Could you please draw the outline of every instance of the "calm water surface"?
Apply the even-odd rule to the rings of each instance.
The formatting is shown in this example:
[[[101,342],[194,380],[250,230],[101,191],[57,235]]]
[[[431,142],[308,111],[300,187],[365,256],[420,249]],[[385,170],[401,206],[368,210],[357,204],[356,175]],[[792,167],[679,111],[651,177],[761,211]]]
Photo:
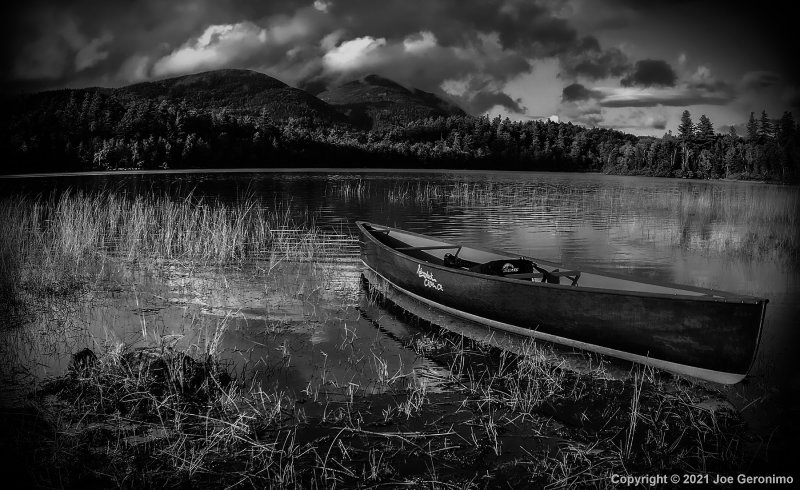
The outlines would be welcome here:
[[[655,279],[769,298],[761,345],[750,381],[737,390],[762,390],[781,398],[800,391],[793,360],[800,337],[795,322],[800,315],[800,268],[795,254],[798,238],[797,221],[771,223],[772,215],[800,215],[798,187],[736,182],[709,182],[586,174],[533,173],[380,172],[242,173],[126,174],[18,179],[0,179],[0,192],[48,193],[54,190],[74,189],[122,191],[132,193],[167,192],[181,198],[189,194],[227,201],[253,197],[268,207],[287,202],[298,215],[311,215],[318,226],[355,236],[354,220],[361,219],[446,238],[468,245],[512,251],[538,258],[602,270],[622,271]],[[752,245],[769,234],[782,236],[778,241],[789,246]],[[357,247],[343,252],[357,266]],[[349,280],[357,282],[358,274],[348,274]]]

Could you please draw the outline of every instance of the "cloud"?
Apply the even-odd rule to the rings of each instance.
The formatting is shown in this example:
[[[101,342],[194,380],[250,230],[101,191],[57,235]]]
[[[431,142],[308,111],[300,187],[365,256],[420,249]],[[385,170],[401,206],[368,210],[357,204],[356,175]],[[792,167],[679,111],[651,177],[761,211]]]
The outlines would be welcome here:
[[[577,33],[567,20],[554,15],[551,9],[536,2],[528,2],[500,0],[447,0],[411,2],[407,0],[386,0],[379,2],[372,0],[333,1],[328,10],[330,14],[342,20],[341,25],[357,38],[366,35],[397,39],[414,32],[431,31],[443,46],[462,46],[467,44],[479,34],[496,34],[503,49],[521,50],[527,56],[540,56],[562,52],[577,40]]]
[[[115,75],[115,78],[128,81],[132,83],[146,81],[149,77],[149,71],[151,64],[151,59],[148,55],[134,54],[125,61]]]
[[[386,38],[380,38],[376,39],[369,36],[365,36],[347,41],[329,51],[323,56],[322,60],[325,67],[332,71],[345,72],[359,70],[372,64],[376,64],[380,62],[380,48],[386,45]]]
[[[701,65],[684,80],[675,82],[672,86],[601,86],[587,87],[579,83],[573,83],[563,88],[560,111],[571,120],[589,125],[600,125],[624,129],[634,128],[640,130],[656,129],[661,130],[666,128],[668,117],[664,108],[673,107],[683,108],[695,105],[726,105],[737,99],[740,93],[733,86],[715,78],[707,66]],[[638,70],[640,75],[648,70],[646,65],[644,70]],[[608,113],[614,114],[613,119],[608,120]]]
[[[503,0],[372,1],[368,0],[229,0],[128,1],[124,0],[54,2],[50,0],[30,0],[7,18],[6,79],[49,87],[93,85],[114,86],[220,68],[247,68],[265,73],[293,85],[322,87],[374,73],[429,92],[447,95],[469,112],[477,114],[486,110],[488,104],[500,105],[510,111],[523,111],[522,102],[506,88],[509,82],[532,73],[534,62],[543,58],[563,57],[565,73],[594,79],[605,74],[620,75],[628,60],[618,48],[605,49],[591,36],[580,37],[569,16],[571,5],[533,1]],[[455,84],[462,88],[457,94],[451,93]]]
[[[572,117],[572,121],[590,127],[596,127],[601,126],[604,120],[604,116],[599,113],[589,113],[583,113],[573,118]]]
[[[646,111],[641,109],[635,109],[617,115],[611,119],[607,121],[606,125],[619,129],[653,129],[662,130],[666,129],[669,119],[666,113],[662,110],[650,110]]]
[[[737,100],[737,105],[745,115],[751,112],[759,113],[765,109],[768,113],[777,115],[786,110],[795,111],[800,110],[800,85],[791,83],[785,76],[773,71],[759,70],[745,73],[736,86],[740,94]]]
[[[744,74],[742,78],[742,87],[747,90],[760,90],[775,86],[781,83],[781,78],[779,74],[769,71],[751,71]]]
[[[589,36],[583,38],[567,51],[560,56],[560,60],[564,75],[574,78],[582,76],[592,80],[596,80],[621,75],[629,70],[630,64],[627,56],[618,48],[602,49],[596,38]]]
[[[512,112],[523,111],[526,104],[538,114],[551,114],[557,106],[566,119],[597,125],[617,111],[699,104],[734,104],[739,112],[766,109],[780,115],[776,105],[799,102],[796,81],[781,63],[797,69],[797,63],[788,55],[765,49],[773,26],[736,30],[743,37],[740,67],[748,66],[754,53],[764,53],[764,63],[751,64],[771,71],[751,72],[735,82],[715,79],[708,62],[696,67],[701,52],[693,52],[689,44],[702,36],[710,42],[702,54],[726,71],[733,70],[723,57],[712,56],[719,42],[724,29],[687,31],[671,52],[661,49],[655,58],[668,56],[670,61],[647,59],[633,62],[631,52],[645,53],[649,45],[669,41],[662,27],[689,13],[700,11],[731,20],[736,16],[728,8],[721,11],[704,2],[672,4],[629,0],[529,0],[382,0],[225,0],[140,0],[69,0],[25,0],[3,17],[2,81],[38,88],[99,85],[113,86],[210,69],[231,67],[255,69],[293,85],[322,87],[375,73],[403,84],[449,97],[469,112],[479,114],[498,105]],[[552,62],[552,77],[531,83],[544,59]],[[630,44],[609,45],[597,39],[626,39]],[[636,25],[636,31],[610,31]],[[755,15],[768,18],[766,7]],[[701,22],[694,17],[685,20],[693,25]],[[558,77],[565,87],[551,84]]]
[[[639,86],[643,87],[662,86],[671,87],[675,86],[677,75],[669,64],[665,60],[644,59],[636,62],[634,70],[621,80],[621,85],[625,87]]]
[[[408,36],[402,41],[406,52],[413,53],[422,53],[431,49],[437,46],[437,40],[434,34],[429,31],[422,31],[418,33]]]
[[[582,100],[566,101],[561,104],[559,111],[564,117],[571,121],[592,127],[599,126],[604,120],[603,109],[599,106],[595,100],[589,99]]]
[[[526,111],[519,99],[513,99],[504,92],[493,92],[488,90],[475,93],[469,100],[469,106],[474,113],[483,113],[496,106],[500,106],[518,114],[522,114]]]
[[[242,23],[223,25],[211,25],[195,40],[188,42],[178,49],[156,61],[153,67],[153,75],[159,77],[183,74],[231,66],[246,57],[250,53],[262,47],[267,41],[267,31],[249,22]]]
[[[109,53],[108,51],[101,50],[104,46],[110,43],[113,39],[111,33],[106,32],[101,36],[93,39],[79,49],[75,57],[75,67],[76,71],[81,71],[91,67],[108,57]]]
[[[625,87],[601,88],[595,89],[604,95],[599,100],[600,105],[604,107],[652,107],[660,105],[667,106],[680,106],[685,107],[702,104],[713,105],[724,105],[735,99],[736,95],[725,86],[715,87],[707,87],[688,85],[684,85],[676,87],[657,88],[653,87]]]
[[[72,67],[77,71],[81,71],[92,66],[108,56],[108,52],[100,51],[102,47],[111,41],[111,34],[105,33],[99,37],[91,40],[81,30],[73,17],[59,12],[47,11],[37,16],[40,23],[39,28],[41,35],[19,47],[20,51],[16,58],[11,72],[14,77],[27,80],[42,79],[61,79]]]
[[[374,73],[391,79],[409,87],[413,87],[447,96],[468,112],[478,114],[498,105],[514,113],[520,113],[524,111],[520,101],[508,95],[503,89],[508,80],[517,74],[526,72],[531,69],[528,60],[513,50],[504,49],[497,35],[478,35],[464,46],[443,46],[431,31],[419,31],[397,39],[377,38],[366,36],[345,40],[336,45],[326,41],[327,51],[322,57],[323,70],[309,83],[333,85]]]
[[[214,24],[207,26],[197,35],[191,37],[170,52],[159,57],[153,64],[151,76],[158,77],[171,76],[221,68],[249,68],[275,76],[289,83],[298,84],[306,78],[315,76],[322,71],[322,56],[327,50],[335,47],[343,33],[334,29],[327,14],[311,6],[307,6],[289,15],[280,14],[262,19],[258,22],[246,21],[227,24]]]
[[[66,55],[65,50],[59,43],[50,41],[46,39],[38,39],[24,47],[20,52],[20,56],[15,60],[12,71],[13,77],[17,79],[26,80],[57,79],[62,77],[67,66],[65,59]]]
[[[331,3],[330,1],[320,0],[315,0],[313,3],[314,8],[318,10],[323,12],[327,12],[330,7]]]
[[[580,83],[574,83],[563,88],[562,97],[562,102],[568,102],[592,99],[598,99],[603,97],[602,92],[588,89]]]

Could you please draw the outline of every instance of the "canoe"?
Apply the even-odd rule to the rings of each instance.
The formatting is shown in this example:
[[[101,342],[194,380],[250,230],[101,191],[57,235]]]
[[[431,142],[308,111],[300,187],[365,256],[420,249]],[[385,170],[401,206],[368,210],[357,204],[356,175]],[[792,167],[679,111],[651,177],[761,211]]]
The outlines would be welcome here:
[[[569,267],[516,254],[474,248],[401,229],[358,221],[364,276],[369,282],[378,282],[443,313],[494,329],[535,338],[640,363],[680,374],[724,384],[733,384],[742,380],[751,368],[758,346],[768,300],[710,289],[653,281],[629,276]]]

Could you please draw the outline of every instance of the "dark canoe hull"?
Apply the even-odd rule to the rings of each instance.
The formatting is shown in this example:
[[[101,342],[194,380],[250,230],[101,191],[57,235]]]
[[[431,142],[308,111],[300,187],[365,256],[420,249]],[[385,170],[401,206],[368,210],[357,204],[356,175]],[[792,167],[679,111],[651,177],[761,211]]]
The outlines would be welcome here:
[[[759,340],[767,300],[746,297],[688,296],[588,288],[517,280],[451,268],[401,252],[380,241],[359,222],[361,234],[361,257],[369,276],[377,277],[400,292],[449,314],[494,328],[617,357],[720,383],[731,384],[741,381],[750,369]]]

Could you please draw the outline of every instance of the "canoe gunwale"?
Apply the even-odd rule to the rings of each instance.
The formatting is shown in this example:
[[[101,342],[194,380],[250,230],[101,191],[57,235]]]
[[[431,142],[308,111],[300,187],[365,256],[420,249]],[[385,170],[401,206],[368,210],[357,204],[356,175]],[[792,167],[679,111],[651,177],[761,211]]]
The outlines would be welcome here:
[[[382,242],[373,236],[371,231],[384,232],[395,232],[426,239],[448,243],[446,240],[409,231],[375,224],[360,220],[355,223],[359,229],[377,245],[395,255],[414,262],[440,270],[447,271],[491,281],[500,281],[526,285],[530,287],[540,287],[573,291],[578,290],[587,292],[639,297],[676,299],[706,302],[718,302],[744,304],[768,304],[768,299],[692,286],[652,280],[644,280],[629,275],[610,273],[545,261],[519,254],[511,254],[506,251],[462,246],[457,244],[452,244],[452,248],[466,248],[501,255],[513,255],[552,267],[564,267],[585,273],[644,284],[699,293],[704,296],[687,295],[676,293],[664,293],[589,287],[528,281],[500,276],[494,276],[462,269],[448,267],[414,257],[404,253]],[[366,226],[378,226],[378,229],[367,230]]]

